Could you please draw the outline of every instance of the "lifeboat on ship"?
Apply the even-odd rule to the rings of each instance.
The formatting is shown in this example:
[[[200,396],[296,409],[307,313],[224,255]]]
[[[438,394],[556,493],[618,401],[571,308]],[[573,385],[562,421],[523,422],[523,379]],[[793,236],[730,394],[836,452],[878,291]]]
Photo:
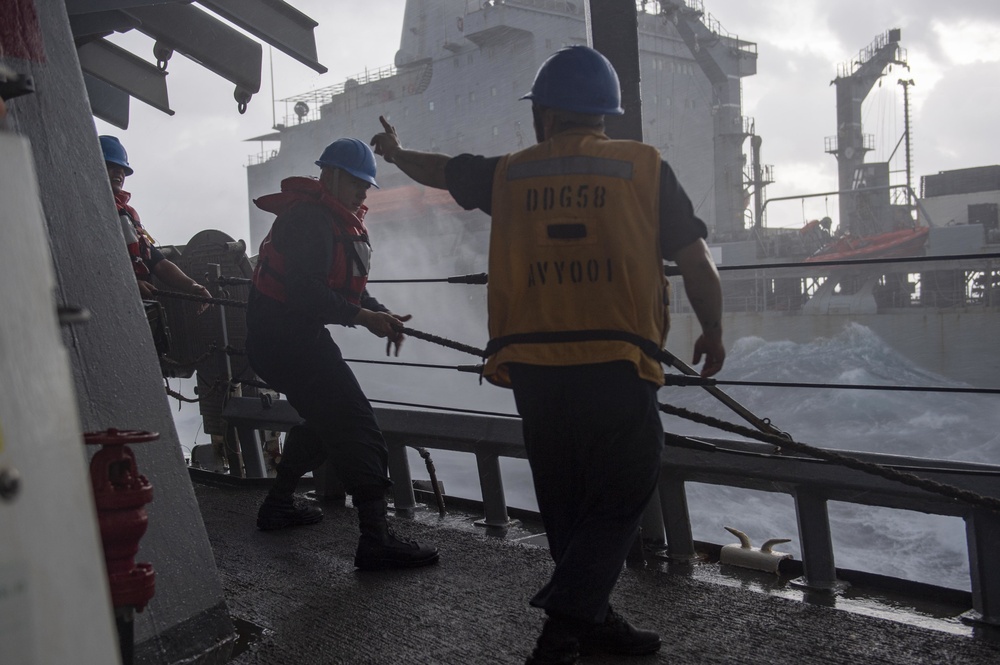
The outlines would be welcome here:
[[[874,258],[888,258],[912,256],[921,251],[926,243],[930,227],[915,227],[915,228],[896,230],[872,236],[857,236],[847,235],[839,237],[818,250],[804,261],[806,262],[852,260]]]

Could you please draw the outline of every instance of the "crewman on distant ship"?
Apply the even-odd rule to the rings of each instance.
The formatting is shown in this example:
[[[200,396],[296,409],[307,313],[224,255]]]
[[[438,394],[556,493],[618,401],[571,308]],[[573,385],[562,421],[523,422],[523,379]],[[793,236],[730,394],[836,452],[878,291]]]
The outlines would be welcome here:
[[[184,273],[176,264],[165,258],[141,223],[138,213],[129,203],[132,195],[123,189],[125,178],[135,172],[129,164],[126,149],[116,136],[102,135],[99,139],[116,205],[141,297],[145,300],[153,299],[156,293],[151,277],[156,276],[167,288],[176,291],[211,298],[209,290]],[[203,304],[198,311],[202,311],[209,305]]]
[[[484,376],[493,383],[513,388],[538,503],[555,566],[551,579],[530,601],[548,616],[527,664],[566,664],[589,652],[642,656],[660,649],[658,633],[635,628],[609,606],[609,597],[638,531],[643,512],[658,482],[663,437],[656,392],[664,380],[662,366],[646,352],[662,348],[668,328],[667,291],[662,260],[675,260],[703,332],[694,346],[694,363],[706,358],[700,374],[709,378],[721,369],[725,358],[721,324],[721,290],[718,274],[704,239],[707,231],[673,172],[655,148],[633,141],[610,140],[603,132],[604,114],[622,114],[619,80],[609,60],[591,48],[576,45],[558,51],[540,66],[529,94],[538,145],[502,157],[450,156],[402,149],[394,127],[380,117],[384,130],[371,139],[376,152],[419,183],[448,190],[463,208],[482,210],[492,216],[488,287],[489,338]]]
[[[262,531],[318,522],[324,514],[317,505],[296,501],[292,495],[301,477],[331,459],[357,510],[361,532],[354,565],[363,570],[424,566],[438,561],[437,548],[398,538],[387,524],[385,494],[389,486],[387,449],[373,409],[328,330],[327,325],[362,326],[378,337],[387,339],[386,354],[394,347],[397,356],[405,336],[398,330],[411,316],[394,314],[366,291],[372,249],[365,224],[367,190],[376,185],[376,160],[368,145],[357,139],[341,138],[328,145],[316,163],[321,169],[319,178],[289,177],[281,182],[281,192],[255,199],[256,206],[277,216],[260,249],[248,301],[246,350],[251,367],[270,387],[282,393],[305,421],[288,432],[274,483],[259,510],[256,524]]]

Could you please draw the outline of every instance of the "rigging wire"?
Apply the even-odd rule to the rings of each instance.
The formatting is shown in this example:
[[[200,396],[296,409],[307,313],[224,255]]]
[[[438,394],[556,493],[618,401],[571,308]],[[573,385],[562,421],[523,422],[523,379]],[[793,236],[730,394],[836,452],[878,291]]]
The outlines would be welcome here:
[[[769,263],[726,265],[717,266],[718,272],[759,270],[766,269],[844,267],[885,264],[925,263],[927,262],[995,260],[1000,258],[1000,253],[930,256],[898,257],[804,262],[800,261]],[[465,284],[488,284],[488,273],[474,273],[440,278],[407,278],[387,280],[369,280],[369,283],[442,283]],[[220,298],[212,298],[161,290],[157,290],[154,295],[165,297],[226,306],[245,307],[246,303],[242,301]],[[250,278],[240,278],[224,277],[218,280],[218,284],[250,284]],[[676,276],[681,274],[676,266],[666,266],[665,271],[666,276]]]
[[[972,394],[1000,394],[1000,388],[992,388],[929,386],[910,386],[867,384],[842,384],[766,381],[726,380],[721,380],[691,376],[682,376],[670,375],[666,377],[667,385],[678,386],[687,386],[691,385],[702,386],[722,385],[817,389],[867,390],[882,391],[925,392]]]
[[[690,420],[726,431],[762,441],[783,448],[787,448],[840,465],[961,501],[970,505],[983,506],[1000,514],[1000,499],[990,496],[985,496],[951,485],[939,482],[888,466],[864,461],[852,456],[798,442],[724,421],[713,417],[661,403],[659,407],[662,412]]]
[[[754,430],[664,404],[659,405],[663,412],[687,418],[728,431],[796,450],[815,457],[966,502],[975,505],[985,506],[1000,513],[1000,499],[979,495],[973,492],[887,467],[794,441],[790,436],[774,427],[768,419],[760,419],[718,389],[713,383],[692,381],[692,385],[700,385],[758,428]],[[483,358],[485,352],[477,348],[401,325],[400,331],[410,336],[471,354]],[[370,400],[374,402],[417,408],[502,417],[518,418],[517,415],[403,402]],[[217,298],[210,298],[170,292],[157,292],[164,296],[231,306],[246,307],[246,302]],[[696,372],[664,349],[659,349],[653,357],[689,375]],[[926,388],[910,387],[874,386],[870,389],[900,390],[913,389],[930,391]],[[235,383],[266,386],[250,380],[234,379]],[[909,261],[943,258],[955,260],[959,257],[920,257]],[[978,389],[948,389],[947,392],[972,392]],[[1000,258],[998,254],[985,254],[976,258]],[[824,387],[816,384],[811,385],[802,384],[794,387]],[[867,263],[872,261],[831,262],[832,263]],[[896,262],[891,260],[876,259],[877,262]],[[234,354],[235,349],[227,348],[225,352]],[[985,388],[982,392],[996,392]],[[857,390],[859,386],[846,386]],[[804,264],[789,264],[800,267]]]
[[[879,464],[864,461],[852,456],[794,441],[789,434],[780,431],[767,420],[758,418],[718,389],[711,386],[702,386],[728,406],[755,425],[759,429],[752,429],[726,422],[716,418],[660,403],[660,409],[665,413],[681,416],[700,423],[767,442],[783,448],[787,448],[853,469],[919,488],[973,505],[983,506],[1000,513],[1000,499],[983,495]],[[689,373],[694,371],[663,348],[655,357],[662,362]],[[408,329],[403,331],[412,334],[427,335]],[[475,352],[473,347],[465,347]],[[411,404],[402,404],[409,406],[419,406]]]
[[[746,263],[735,265],[717,265],[719,272],[788,268],[826,268],[908,263],[928,263],[942,261],[983,261],[1000,259],[1000,253],[993,252],[980,254],[958,254],[943,256],[903,256],[867,259],[855,259],[848,261],[788,261],[780,263]],[[437,283],[460,284],[487,284],[490,278],[486,272],[447,277],[390,279],[384,280],[369,280],[368,284],[404,284]],[[246,307],[246,302],[222,298],[208,298],[184,293],[156,290],[154,295],[183,300],[236,307]],[[251,280],[246,277],[223,277],[218,280],[218,284],[249,284]],[[666,266],[663,273],[670,277],[680,275],[680,270],[675,266]]]
[[[483,366],[481,364],[475,365],[447,365],[393,361],[365,359],[344,358],[345,362],[350,362],[368,364],[410,367],[429,368],[436,369],[445,369],[470,373],[480,374]]]
[[[374,399],[370,399],[370,402],[415,408],[447,411],[452,412],[508,418],[519,419],[520,415],[505,413],[442,406],[414,403]]]

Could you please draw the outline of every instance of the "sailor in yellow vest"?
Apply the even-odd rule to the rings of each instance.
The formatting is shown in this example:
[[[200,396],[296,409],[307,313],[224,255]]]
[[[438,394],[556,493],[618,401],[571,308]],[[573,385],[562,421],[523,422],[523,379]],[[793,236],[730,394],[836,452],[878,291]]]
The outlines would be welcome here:
[[[556,567],[550,580],[530,601],[548,615],[528,664],[573,663],[581,653],[640,655],[657,651],[661,641],[656,632],[634,628],[609,606],[610,596],[658,479],[663,436],[656,395],[664,380],[662,367],[645,350],[663,348],[668,325],[663,259],[676,261],[703,332],[694,347],[694,363],[705,359],[701,374],[707,377],[720,371],[725,357],[721,326],[721,291],[718,274],[705,242],[706,229],[674,174],[655,148],[633,141],[610,140],[603,132],[603,115],[623,113],[618,76],[607,58],[589,47],[575,46],[557,51],[540,68],[529,93],[538,145],[496,159],[465,154],[454,157],[403,149],[393,127],[382,117],[384,131],[371,139],[375,152],[423,185],[446,189],[466,209],[478,208],[492,216],[488,287],[489,339],[484,376],[494,384],[513,387],[538,502]]]

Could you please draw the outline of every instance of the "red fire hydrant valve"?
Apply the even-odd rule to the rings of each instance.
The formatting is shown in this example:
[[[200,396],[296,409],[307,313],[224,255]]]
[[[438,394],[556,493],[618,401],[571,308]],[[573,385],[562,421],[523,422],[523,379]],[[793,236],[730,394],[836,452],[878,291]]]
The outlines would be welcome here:
[[[160,438],[158,433],[144,431],[108,429],[102,432],[84,433],[85,444],[102,446],[91,460],[90,471],[113,603],[116,608],[131,607],[141,612],[155,593],[155,574],[151,564],[134,562],[139,547],[139,541],[146,532],[149,520],[144,506],[152,501],[152,486],[146,478],[138,472],[134,454],[126,444],[152,441]]]

